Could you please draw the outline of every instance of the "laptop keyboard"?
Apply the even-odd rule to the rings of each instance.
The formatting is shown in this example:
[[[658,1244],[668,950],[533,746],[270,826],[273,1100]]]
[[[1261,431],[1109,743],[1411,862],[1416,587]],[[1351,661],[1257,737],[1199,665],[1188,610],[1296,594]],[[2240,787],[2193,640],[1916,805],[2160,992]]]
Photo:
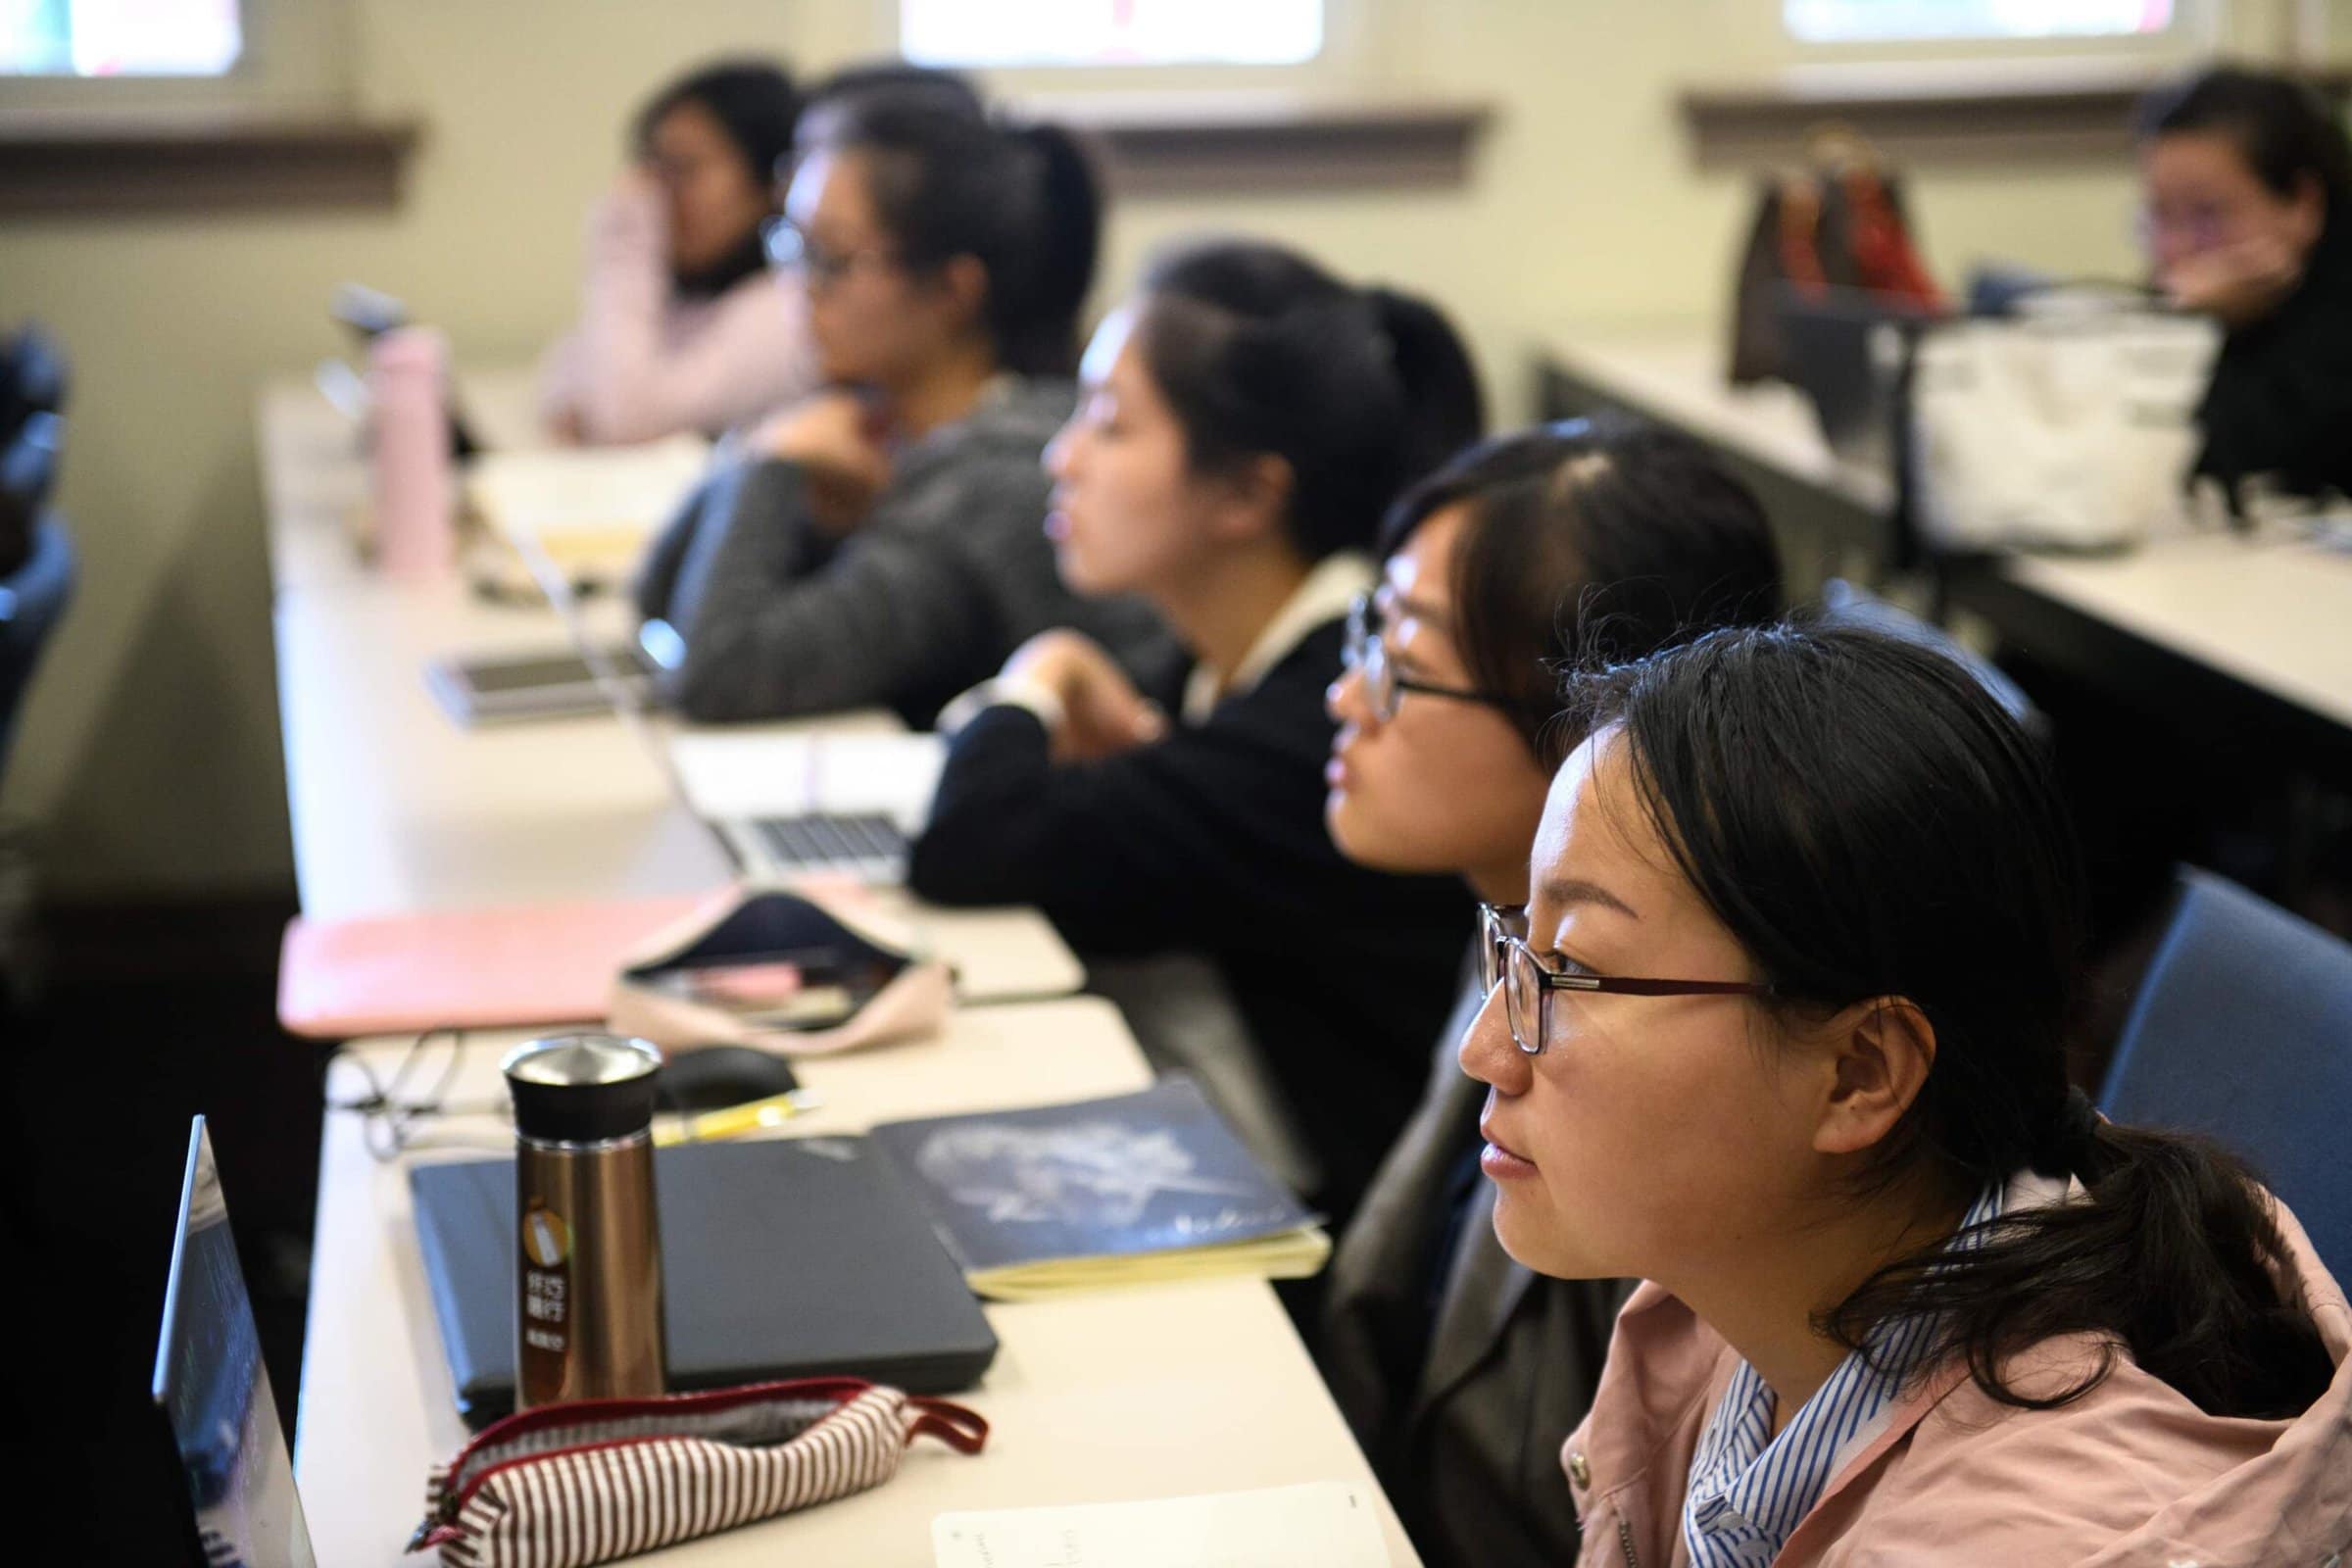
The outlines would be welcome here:
[[[778,871],[789,872],[841,872],[879,882],[902,882],[906,872],[908,849],[905,834],[889,816],[878,814],[821,814],[758,820],[754,827]]]

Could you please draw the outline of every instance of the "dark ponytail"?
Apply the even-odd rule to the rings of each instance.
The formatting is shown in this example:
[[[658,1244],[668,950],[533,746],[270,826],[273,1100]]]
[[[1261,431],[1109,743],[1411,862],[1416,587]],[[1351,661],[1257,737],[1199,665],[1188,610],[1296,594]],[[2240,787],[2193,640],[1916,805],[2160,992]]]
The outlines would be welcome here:
[[[979,120],[934,94],[880,90],[850,98],[826,128],[822,145],[829,150],[865,155],[876,213],[910,266],[935,269],[962,255],[978,260],[988,278],[982,318],[1003,368],[1024,375],[1067,375],[1077,363],[1079,314],[1094,277],[1104,205],[1093,163],[1067,130],[1051,124],[1010,125]]]
[[[1402,467],[1414,479],[1431,472],[1484,431],[1483,396],[1474,367],[1451,323],[1429,302],[1375,284],[1362,293],[1385,339],[1404,397]]]
[[[1072,133],[1058,124],[1040,122],[1011,132],[1027,151],[1034,233],[1030,264],[1012,279],[1007,289],[1003,353],[1009,366],[1038,372],[1069,373],[1076,366],[1079,318],[1097,270],[1105,204],[1094,161]]]
[[[1184,427],[1190,461],[1199,471],[1216,471],[1270,454],[1288,464],[1294,481],[1287,517],[1293,542],[1308,560],[1371,546],[1381,514],[1399,492],[1481,433],[1484,400],[1461,339],[1434,306],[1387,289],[1353,289],[1298,253],[1260,242],[1217,241],[1178,250],[1149,267],[1140,289],[1143,308],[1138,339],[1147,368]]]
[[[1971,1248],[1935,1247],[1884,1268],[1823,1317],[1822,1329],[1852,1349],[1888,1319],[1924,1316],[1936,1324],[1930,1365],[1960,1357],[1989,1396],[2025,1408],[2064,1404],[2098,1385],[2104,1363],[2066,1387],[2020,1386],[2008,1370],[2017,1355],[2057,1335],[2099,1335],[2211,1414],[2274,1417],[2305,1410],[2333,1373],[2268,1198],[2239,1161],[2202,1140],[2100,1123],[2064,1078],[2064,1043],[2076,1003],[2083,883],[2073,833],[2039,749],[1969,672],[1933,650],[1857,627],[1789,623],[1712,633],[1685,647],[1573,681],[1572,709],[1584,728],[1621,727],[1646,810],[1685,874],[1764,973],[1781,1007],[1838,1008],[1876,997],[1904,997],[1934,1027],[1937,1053],[1917,1100],[1881,1148],[1866,1182],[1924,1179],[1957,1207],[2023,1168],[2082,1181],[2089,1200],[2009,1212],[1982,1228]]]

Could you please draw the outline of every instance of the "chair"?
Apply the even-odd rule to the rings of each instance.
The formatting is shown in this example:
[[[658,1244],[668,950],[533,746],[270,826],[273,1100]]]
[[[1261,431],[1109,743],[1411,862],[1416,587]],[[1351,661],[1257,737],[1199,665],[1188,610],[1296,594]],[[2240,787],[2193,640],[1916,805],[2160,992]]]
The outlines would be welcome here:
[[[75,556],[72,541],[59,518],[49,514],[34,521],[28,558],[16,571],[0,578],[0,777],[5,771],[19,712],[39,655],[71,600],[75,574]]]
[[[2352,946],[2215,875],[2182,867],[2176,908],[2123,1031],[2100,1096],[2101,1110],[2120,1123],[2149,1123],[2208,1134],[2248,1158],[2300,1220],[2325,1263],[2341,1278],[2352,1271],[2352,1161],[2343,1145],[2343,1109],[2352,1103]]]

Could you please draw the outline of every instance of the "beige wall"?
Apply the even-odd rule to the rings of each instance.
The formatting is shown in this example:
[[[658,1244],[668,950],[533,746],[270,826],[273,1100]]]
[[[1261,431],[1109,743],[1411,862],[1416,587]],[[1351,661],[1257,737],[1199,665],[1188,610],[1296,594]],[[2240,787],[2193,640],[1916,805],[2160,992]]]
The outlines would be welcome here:
[[[85,554],[84,590],[34,693],[0,808],[42,823],[53,886],[81,896],[282,886],[290,871],[275,714],[265,551],[249,416],[255,386],[341,347],[322,311],[333,284],[358,277],[394,291],[452,333],[461,360],[479,364],[528,355],[568,313],[581,210],[610,174],[624,110],[670,70],[720,48],[770,47],[815,67],[890,45],[888,0],[350,0],[339,57],[281,92],[348,90],[365,109],[418,113],[429,136],[402,205],[393,213],[0,220],[0,322],[29,314],[50,323],[74,352],[79,379],[63,499]],[[1679,80],[1757,70],[1788,58],[1769,0],[1448,0],[1349,11],[1320,80],[1383,80],[1494,99],[1502,116],[1467,189],[1408,196],[1275,194],[1211,202],[1134,202],[1114,220],[1111,280],[1165,235],[1201,225],[1284,235],[1348,270],[1421,287],[1454,306],[1480,350],[1502,408],[1519,413],[1529,324],[1549,318],[1667,319],[1715,309],[1743,204],[1742,181],[1692,173],[1670,102]],[[2131,264],[2125,169],[1934,171],[1916,181],[1930,260],[1947,277],[1978,255],[2005,255],[2063,271],[2115,272]]]

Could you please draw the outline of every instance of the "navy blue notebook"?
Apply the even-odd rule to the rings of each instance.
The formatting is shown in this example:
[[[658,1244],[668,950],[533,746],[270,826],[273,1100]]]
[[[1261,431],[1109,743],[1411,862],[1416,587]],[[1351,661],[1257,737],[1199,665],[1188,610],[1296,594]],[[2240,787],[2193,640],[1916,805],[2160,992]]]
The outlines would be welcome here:
[[[805,1376],[858,1375],[913,1393],[942,1394],[970,1388],[992,1362],[998,1344],[974,1298],[888,1159],[862,1137],[814,1137],[679,1146],[657,1151],[655,1163],[662,1256],[669,1386],[682,1391]],[[475,1429],[513,1409],[516,1299],[513,1162],[494,1160],[416,1165],[410,1175],[418,1239],[462,1415]]]
[[[939,1234],[975,1292],[999,1299],[1024,1299],[1075,1290],[1236,1273],[1297,1278],[1319,1270],[1331,1249],[1319,1219],[1249,1153],[1191,1080],[1173,1076],[1141,1093],[1074,1103],[884,1123],[870,1133],[905,1171]]]

